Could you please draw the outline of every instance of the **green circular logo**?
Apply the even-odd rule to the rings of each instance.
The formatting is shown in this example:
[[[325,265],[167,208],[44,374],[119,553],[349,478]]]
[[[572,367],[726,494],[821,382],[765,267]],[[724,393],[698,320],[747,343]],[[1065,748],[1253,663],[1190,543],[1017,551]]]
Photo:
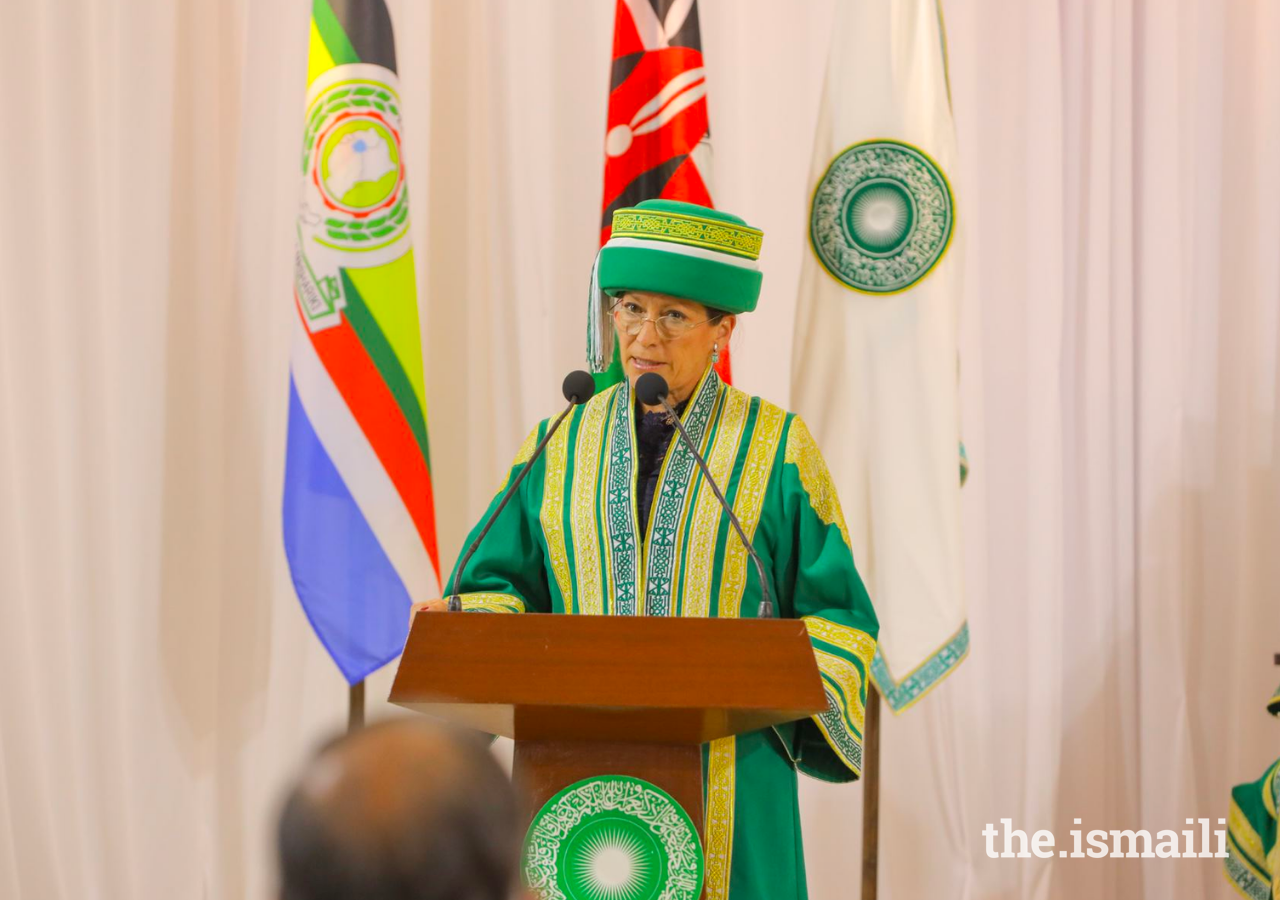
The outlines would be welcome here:
[[[643,780],[624,776],[601,776],[573,784],[558,793],[537,813],[526,837],[523,868],[526,883],[544,900],[698,900],[704,876],[702,847],[691,818],[665,791]]]
[[[917,148],[898,141],[874,140],[852,145],[834,158],[816,188],[811,208],[810,237],[815,254],[828,273],[849,287],[865,293],[893,293],[907,289],[925,277],[934,268],[947,249],[953,232],[954,204],[949,182],[935,162]]]

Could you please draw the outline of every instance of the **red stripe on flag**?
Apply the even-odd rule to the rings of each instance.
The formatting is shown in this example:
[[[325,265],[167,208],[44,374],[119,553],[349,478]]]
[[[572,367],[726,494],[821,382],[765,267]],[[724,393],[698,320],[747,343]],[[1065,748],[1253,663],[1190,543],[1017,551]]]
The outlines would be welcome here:
[[[727,384],[732,384],[732,372],[730,351],[730,347],[726,344],[720,351],[720,357],[715,367],[718,376]]]
[[[344,320],[338,325],[312,333],[303,319],[303,325],[322,363],[387,473],[408,511],[440,581],[432,483],[430,473],[420,448],[394,397],[348,321]],[[295,294],[295,302],[300,318],[302,313]]]

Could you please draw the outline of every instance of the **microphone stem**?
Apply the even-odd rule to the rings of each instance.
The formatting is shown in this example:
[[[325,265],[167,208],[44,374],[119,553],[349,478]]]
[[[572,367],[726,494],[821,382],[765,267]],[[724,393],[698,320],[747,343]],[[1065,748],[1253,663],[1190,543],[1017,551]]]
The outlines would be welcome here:
[[[762,564],[739,520],[728,503],[711,474],[708,467],[681,423],[680,418],[665,396],[660,398],[660,402],[701,471],[712,491],[729,517],[756,569],[761,586],[762,597],[759,605],[758,616],[762,618],[772,618],[774,614],[768,584]]]
[[[457,584],[467,563],[478,548],[481,542],[532,468],[533,462],[537,460],[548,442],[563,421],[577,403],[576,396],[549,428],[530,456],[529,460],[508,487],[500,503],[475,539],[471,544],[455,569],[452,577],[448,594],[448,611],[461,611],[461,597],[456,592]]]

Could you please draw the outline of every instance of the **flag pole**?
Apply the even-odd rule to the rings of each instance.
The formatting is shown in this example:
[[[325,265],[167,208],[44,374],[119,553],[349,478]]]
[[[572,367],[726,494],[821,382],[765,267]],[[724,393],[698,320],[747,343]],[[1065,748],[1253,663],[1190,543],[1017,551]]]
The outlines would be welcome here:
[[[365,682],[362,680],[349,686],[348,732],[354,732],[363,727],[365,718]]]
[[[863,769],[863,830],[861,900],[876,900],[878,881],[878,836],[880,769],[880,696],[873,683],[868,685],[865,725]]]

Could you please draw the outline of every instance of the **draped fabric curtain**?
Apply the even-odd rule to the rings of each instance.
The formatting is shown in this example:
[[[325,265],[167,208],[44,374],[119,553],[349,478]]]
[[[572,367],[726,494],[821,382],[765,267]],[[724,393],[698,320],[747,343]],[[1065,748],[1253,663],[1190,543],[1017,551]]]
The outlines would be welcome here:
[[[974,643],[971,659],[918,717],[905,716],[886,727],[887,877],[895,896],[1179,898],[1230,896],[1216,860],[989,860],[982,851],[981,828],[1006,817],[1025,830],[1051,829],[1062,847],[1071,828],[1181,830],[1187,818],[1226,816],[1226,790],[1280,752],[1280,737],[1258,704],[1278,674],[1270,662],[1280,640],[1276,424],[1277,313],[1280,309],[1280,191],[1273,164],[1280,146],[1280,12],[1269,3],[1113,2],[947,6],[953,88],[967,206],[968,272],[961,357],[965,436],[976,464],[965,492],[967,572]],[[927,867],[916,856],[932,847]]]
[[[989,822],[1054,831],[1063,847],[1072,828],[1182,830],[1186,818],[1225,816],[1228,789],[1280,755],[1280,734],[1261,706],[1280,676],[1280,450],[1276,449],[1280,312],[1280,6],[1270,0],[1069,0],[993,3],[944,2],[961,165],[955,184],[966,258],[959,376],[972,475],[964,493],[972,656],[933,696],[884,726],[881,896],[913,898],[1196,898],[1229,896],[1216,860],[987,859],[981,830]],[[0,45],[7,114],[0,135],[0,836],[0,897],[271,897],[271,824],[282,783],[310,747],[344,722],[346,686],[309,630],[291,589],[279,540],[293,237],[308,3],[302,0],[167,3],[161,0],[44,0],[7,9]],[[395,3],[442,557],[449,562],[532,422],[555,409],[561,374],[581,364],[587,277],[597,234],[612,3],[583,0]],[[834,1],[702,0],[717,201],[765,229],[763,301],[734,338],[735,378],[744,389],[787,403],[794,294],[805,243],[808,162]],[[805,783],[802,794],[811,897],[838,900],[856,894],[861,787]],[[385,698],[389,671],[368,688]]]

